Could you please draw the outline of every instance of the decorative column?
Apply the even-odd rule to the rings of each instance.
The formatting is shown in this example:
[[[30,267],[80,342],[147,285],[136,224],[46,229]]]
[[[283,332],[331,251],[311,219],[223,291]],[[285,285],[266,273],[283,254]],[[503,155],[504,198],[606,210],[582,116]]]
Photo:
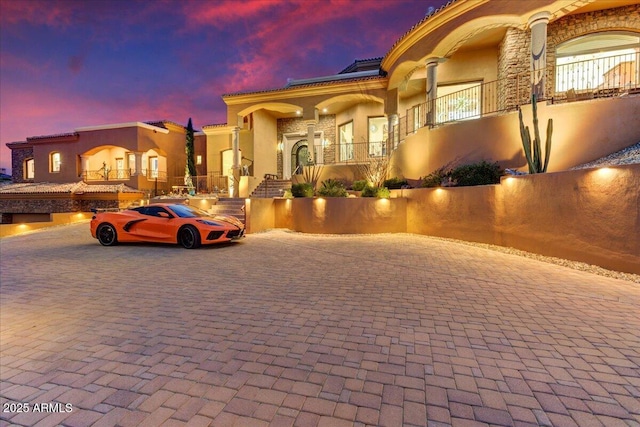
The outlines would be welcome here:
[[[141,175],[143,173],[143,169],[142,160],[143,152],[137,151],[135,153],[134,151],[135,161],[135,170],[134,175],[137,176]]]
[[[86,155],[80,155],[81,163],[81,169],[80,176],[85,182],[87,179],[87,175],[89,164],[89,160],[90,156]]]
[[[536,99],[545,99],[547,50],[547,28],[551,14],[546,11],[535,14],[529,18],[528,25],[531,30],[531,57],[530,61],[531,81],[531,89],[532,95],[536,95]]]
[[[315,130],[316,120],[308,120],[304,122],[307,126],[307,142],[308,146],[309,160],[315,162],[316,158],[315,153]]]
[[[239,197],[240,170],[240,159],[239,136],[240,128],[236,126],[233,128],[232,139],[233,161],[232,172],[232,176],[230,185],[231,189],[230,195],[235,198]]]
[[[435,101],[437,96],[437,66],[440,61],[440,58],[430,58],[426,60],[426,99],[427,103],[426,112],[426,125],[431,126],[435,125],[436,121],[436,105]]]

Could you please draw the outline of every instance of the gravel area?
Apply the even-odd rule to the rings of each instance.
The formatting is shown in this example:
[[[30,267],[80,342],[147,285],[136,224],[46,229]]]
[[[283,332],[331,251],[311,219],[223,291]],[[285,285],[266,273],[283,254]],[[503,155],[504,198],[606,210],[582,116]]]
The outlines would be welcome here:
[[[573,170],[578,169],[623,165],[640,163],[640,142],[600,159],[585,164],[574,167]]]

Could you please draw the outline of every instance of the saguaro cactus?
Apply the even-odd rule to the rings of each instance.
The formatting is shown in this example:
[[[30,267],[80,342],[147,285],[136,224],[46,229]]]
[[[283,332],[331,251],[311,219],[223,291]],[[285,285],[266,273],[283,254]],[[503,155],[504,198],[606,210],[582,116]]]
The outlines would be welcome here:
[[[551,146],[551,140],[553,129],[553,121],[551,118],[548,120],[545,145],[544,164],[542,158],[540,133],[539,131],[537,111],[537,103],[535,93],[532,97],[532,105],[534,136],[534,141],[531,138],[529,127],[524,125],[522,110],[519,110],[520,131],[525,155],[529,168],[529,173],[542,173],[546,172],[549,161]]]

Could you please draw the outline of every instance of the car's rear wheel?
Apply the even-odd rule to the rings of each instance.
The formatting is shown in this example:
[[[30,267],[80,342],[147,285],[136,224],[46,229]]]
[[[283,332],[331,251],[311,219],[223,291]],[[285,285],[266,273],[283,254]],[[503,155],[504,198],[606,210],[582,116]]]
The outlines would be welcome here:
[[[184,248],[189,249],[193,249],[198,248],[201,244],[201,240],[199,232],[194,226],[188,225],[180,229],[178,237],[179,242]]]
[[[96,233],[97,238],[101,245],[106,246],[112,246],[117,244],[117,233],[114,227],[111,224],[105,223],[99,226]]]

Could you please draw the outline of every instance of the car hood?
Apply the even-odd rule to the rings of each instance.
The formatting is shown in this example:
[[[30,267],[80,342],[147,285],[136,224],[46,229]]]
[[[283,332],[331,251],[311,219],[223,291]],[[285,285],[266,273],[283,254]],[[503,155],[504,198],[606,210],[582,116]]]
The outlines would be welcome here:
[[[222,221],[231,224],[240,228],[244,228],[243,224],[239,219],[234,216],[223,214],[216,214],[209,217],[212,219],[218,221]]]

